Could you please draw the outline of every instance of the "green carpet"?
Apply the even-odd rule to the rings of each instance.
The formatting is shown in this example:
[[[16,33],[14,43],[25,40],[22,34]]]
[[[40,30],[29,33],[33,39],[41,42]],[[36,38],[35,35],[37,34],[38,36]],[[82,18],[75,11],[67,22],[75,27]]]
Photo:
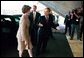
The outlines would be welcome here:
[[[65,35],[61,33],[57,32],[53,33],[54,38],[50,38],[50,40],[48,42],[47,49],[46,47],[46,52],[45,53],[40,55],[39,57],[73,57],[73,54],[70,47]],[[6,49],[7,48],[3,48],[7,51],[1,51],[4,52],[0,55],[3,57],[18,57],[18,51],[15,49],[17,49],[15,45],[15,47],[11,46],[13,47]],[[26,51],[24,54],[28,55]]]
[[[54,39],[52,38],[48,41],[47,50],[45,54],[43,55],[46,57],[73,57],[73,54],[70,47],[65,35],[61,33],[57,32],[55,32],[54,34],[53,32]]]

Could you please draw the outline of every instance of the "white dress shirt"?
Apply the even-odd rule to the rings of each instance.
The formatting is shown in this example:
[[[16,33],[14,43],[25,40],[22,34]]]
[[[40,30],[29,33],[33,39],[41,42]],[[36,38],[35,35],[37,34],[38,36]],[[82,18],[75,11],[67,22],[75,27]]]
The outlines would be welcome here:
[[[36,11],[33,11],[33,19],[35,20],[36,15]]]

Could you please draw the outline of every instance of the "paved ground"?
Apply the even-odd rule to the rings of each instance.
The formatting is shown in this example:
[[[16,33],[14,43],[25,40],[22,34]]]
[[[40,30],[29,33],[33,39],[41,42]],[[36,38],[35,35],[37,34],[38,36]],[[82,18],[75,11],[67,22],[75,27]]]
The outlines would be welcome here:
[[[73,40],[70,40],[70,38],[67,34],[66,36],[70,46],[73,53],[74,57],[83,57],[83,40],[81,41],[76,39],[76,33]]]

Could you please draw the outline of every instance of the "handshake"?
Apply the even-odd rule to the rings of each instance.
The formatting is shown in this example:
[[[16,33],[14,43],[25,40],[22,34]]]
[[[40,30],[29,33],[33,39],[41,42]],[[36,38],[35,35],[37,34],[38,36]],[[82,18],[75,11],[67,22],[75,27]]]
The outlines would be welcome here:
[[[43,24],[39,23],[38,25],[39,27],[43,27]]]

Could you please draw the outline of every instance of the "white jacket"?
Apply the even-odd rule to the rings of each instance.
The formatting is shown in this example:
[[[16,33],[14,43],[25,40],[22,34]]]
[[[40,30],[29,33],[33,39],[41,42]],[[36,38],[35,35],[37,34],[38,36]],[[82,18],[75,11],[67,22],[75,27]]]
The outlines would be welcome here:
[[[23,14],[19,22],[19,26],[16,37],[17,37],[18,46],[18,50],[22,50],[30,48],[32,48],[31,39],[29,35],[29,27],[30,23],[28,18],[28,14],[26,13],[24,14]]]

